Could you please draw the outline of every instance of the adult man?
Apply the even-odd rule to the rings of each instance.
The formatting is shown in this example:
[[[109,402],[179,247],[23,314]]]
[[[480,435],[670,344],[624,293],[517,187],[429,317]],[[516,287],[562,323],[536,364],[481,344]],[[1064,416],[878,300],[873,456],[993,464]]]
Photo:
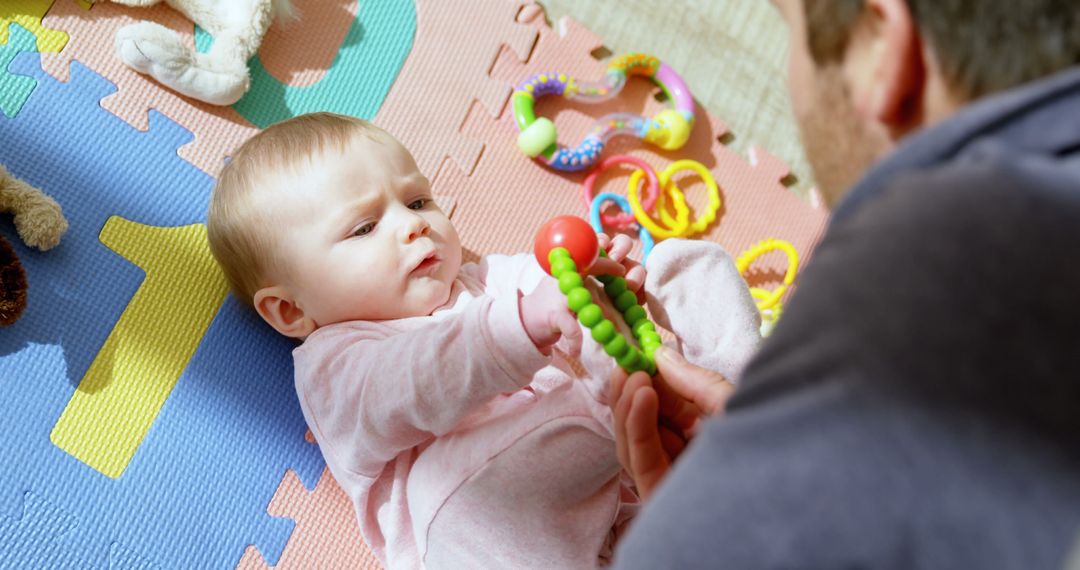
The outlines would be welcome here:
[[[748,367],[733,398],[726,382],[663,351],[657,358],[662,377],[615,378],[613,400],[621,457],[649,501],[615,555],[618,568],[1061,568],[1080,529],[1080,308],[1080,277],[1080,65],[1080,3],[1070,0],[774,0],[791,27],[790,88],[807,153],[834,217],[777,329]],[[725,417],[708,421],[668,475],[668,463],[682,444],[677,436],[695,411],[721,412]]]

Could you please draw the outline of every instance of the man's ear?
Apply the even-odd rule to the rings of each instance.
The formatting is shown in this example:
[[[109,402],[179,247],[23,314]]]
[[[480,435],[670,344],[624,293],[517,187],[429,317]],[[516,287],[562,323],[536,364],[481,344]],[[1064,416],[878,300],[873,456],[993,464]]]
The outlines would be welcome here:
[[[269,286],[261,289],[255,293],[253,301],[256,310],[263,320],[280,333],[288,337],[303,339],[317,328],[315,321],[307,316],[284,287],[278,286]]]
[[[853,87],[854,102],[867,118],[875,121],[894,132],[908,131],[918,121],[926,76],[922,38],[906,0],[867,0],[861,20],[849,46],[849,56],[859,59],[869,58],[860,63],[863,71],[856,80],[862,83]]]

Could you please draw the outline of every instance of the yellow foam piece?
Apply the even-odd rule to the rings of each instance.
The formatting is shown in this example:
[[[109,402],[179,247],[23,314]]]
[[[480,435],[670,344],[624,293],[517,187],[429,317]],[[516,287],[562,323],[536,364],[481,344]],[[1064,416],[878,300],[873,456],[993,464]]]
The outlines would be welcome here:
[[[54,0],[1,0],[0,5],[0,44],[6,44],[9,40],[9,24],[13,22],[18,24],[32,33],[37,39],[37,51],[42,52],[58,52],[67,44],[69,36],[65,33],[44,28],[41,23],[43,17],[52,5]]]
[[[103,244],[145,271],[146,276],[93,361],[51,433],[51,440],[55,445],[104,475],[116,479],[123,473],[159,413],[223,302],[228,290],[225,278],[209,253],[205,226],[201,224],[167,228],[147,226],[114,215],[106,223],[99,237]]]

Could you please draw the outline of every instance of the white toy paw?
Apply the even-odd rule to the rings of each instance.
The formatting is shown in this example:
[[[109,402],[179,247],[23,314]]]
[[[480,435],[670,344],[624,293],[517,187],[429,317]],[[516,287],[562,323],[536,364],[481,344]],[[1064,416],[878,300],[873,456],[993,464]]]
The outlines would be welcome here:
[[[246,62],[216,59],[210,54],[196,53],[185,45],[178,34],[167,28],[151,22],[141,22],[121,28],[117,33],[115,44],[119,56],[124,63],[139,72],[151,76],[159,82],[183,95],[217,105],[231,105],[241,98],[249,86],[250,80]]]
[[[168,79],[180,76],[191,64],[191,53],[174,31],[152,22],[141,22],[123,27],[117,32],[115,44],[119,56],[124,63],[142,73],[150,75],[168,85]]]

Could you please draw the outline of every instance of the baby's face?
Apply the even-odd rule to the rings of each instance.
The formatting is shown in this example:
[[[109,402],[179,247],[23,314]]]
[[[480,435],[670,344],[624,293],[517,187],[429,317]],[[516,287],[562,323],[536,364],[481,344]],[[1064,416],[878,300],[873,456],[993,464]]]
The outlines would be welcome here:
[[[330,150],[312,158],[311,165],[296,174],[278,177],[272,218],[281,221],[279,226],[268,230],[274,232],[286,275],[273,277],[289,290],[299,308],[319,326],[350,320],[382,320],[428,315],[447,301],[461,262],[460,239],[450,221],[434,202],[429,182],[418,170],[411,155],[396,141],[384,136],[377,142],[359,134],[344,152]]]

